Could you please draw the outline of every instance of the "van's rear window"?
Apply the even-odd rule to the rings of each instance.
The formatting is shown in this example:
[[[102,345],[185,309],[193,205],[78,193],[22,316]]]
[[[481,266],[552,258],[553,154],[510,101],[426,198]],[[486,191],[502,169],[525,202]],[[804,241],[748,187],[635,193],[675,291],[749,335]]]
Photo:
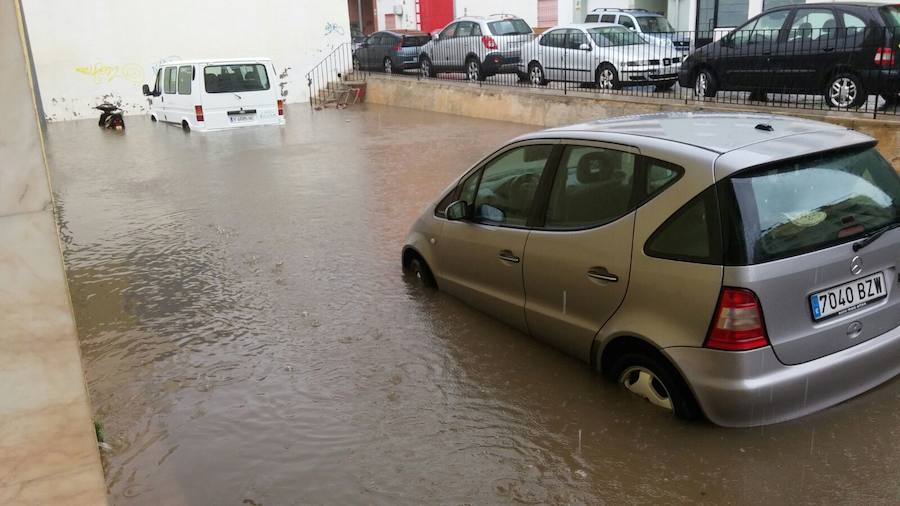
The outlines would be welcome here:
[[[873,230],[884,226],[900,219],[900,177],[874,147],[819,155],[787,162],[737,175],[724,181],[723,210],[727,240],[730,251],[740,257],[739,264],[755,264],[810,252],[854,240]]]
[[[204,77],[206,93],[226,93],[269,90],[270,85],[265,65],[259,64],[226,64],[224,65],[210,65],[204,68]]]
[[[403,38],[402,47],[414,47],[423,46],[431,40],[431,36],[407,36]]]

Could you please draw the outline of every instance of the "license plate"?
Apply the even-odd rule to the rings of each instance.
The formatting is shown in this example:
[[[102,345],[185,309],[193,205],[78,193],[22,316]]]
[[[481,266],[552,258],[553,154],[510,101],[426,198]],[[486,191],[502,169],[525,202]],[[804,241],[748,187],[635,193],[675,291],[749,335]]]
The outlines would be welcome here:
[[[255,119],[255,114],[246,114],[242,115],[229,115],[229,119],[231,123],[237,123],[250,122]]]
[[[870,303],[888,296],[883,271],[875,274],[830,288],[810,295],[810,303],[814,321],[816,321],[845,314],[862,308]]]

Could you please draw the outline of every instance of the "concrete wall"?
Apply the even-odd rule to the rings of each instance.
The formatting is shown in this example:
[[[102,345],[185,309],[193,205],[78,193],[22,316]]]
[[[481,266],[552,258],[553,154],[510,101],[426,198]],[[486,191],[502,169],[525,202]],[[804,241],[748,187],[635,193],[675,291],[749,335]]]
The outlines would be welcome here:
[[[155,0],[146,2],[113,0],[74,1],[70,0],[22,0],[24,7],[45,114],[48,120],[64,120],[99,115],[92,108],[106,97],[122,103],[128,113],[146,113],[147,102],[140,92],[141,84],[154,81],[152,65],[165,59],[190,58],[271,57],[276,68],[284,77],[273,76],[272,82],[284,82],[287,102],[308,101],[308,90],[304,75],[336,46],[350,38],[348,5],[342,0],[271,0],[264,2],[240,0]]]
[[[106,493],[81,364],[79,347],[63,266],[29,65],[16,0],[0,0],[0,109],[4,112],[0,125],[0,261],[0,504],[81,505],[106,504]]]
[[[637,114],[670,111],[744,111],[791,115],[844,125],[872,136],[879,140],[878,150],[900,171],[900,118],[874,120],[849,113],[779,109],[775,108],[692,103],[686,104],[672,100],[618,95],[599,96],[595,93],[573,92],[563,96],[558,90],[524,89],[440,80],[419,80],[408,77],[392,77],[372,75],[367,82],[367,102],[488,119],[537,125],[543,127],[551,127],[598,119]]]

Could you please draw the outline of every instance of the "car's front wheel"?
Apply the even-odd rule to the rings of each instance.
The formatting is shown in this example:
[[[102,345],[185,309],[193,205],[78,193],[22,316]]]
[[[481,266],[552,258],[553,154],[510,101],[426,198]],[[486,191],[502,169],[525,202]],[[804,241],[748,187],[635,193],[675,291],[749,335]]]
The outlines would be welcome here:
[[[409,262],[406,268],[406,272],[421,285],[427,287],[432,288],[436,286],[434,278],[427,264],[419,256],[414,256]]]
[[[839,108],[856,108],[862,105],[865,101],[867,96],[863,88],[862,82],[859,77],[854,74],[846,72],[840,72],[829,78],[825,91],[825,101],[830,107]]]
[[[622,88],[618,73],[614,67],[608,63],[604,63],[598,68],[596,76],[596,84],[598,88],[609,90],[618,90]]]
[[[529,67],[529,81],[534,85],[545,86],[547,82],[543,68],[540,63],[536,62],[532,62]]]
[[[706,98],[711,98],[716,96],[717,92],[717,84],[714,76],[708,69],[701,69],[696,73],[694,83],[694,93],[697,97]]]
[[[647,401],[654,406],[664,409],[683,419],[695,419],[699,417],[701,412],[690,390],[678,373],[672,366],[657,357],[638,352],[633,352],[625,354],[617,359],[609,372],[609,376],[616,381],[627,391]]]
[[[420,60],[420,69],[423,76],[428,77],[435,77],[436,73],[435,74],[434,68],[432,62],[428,56],[423,56]]]
[[[394,69],[394,66],[390,58],[385,58],[384,62],[383,63],[383,69],[385,73],[389,74],[393,73]]]

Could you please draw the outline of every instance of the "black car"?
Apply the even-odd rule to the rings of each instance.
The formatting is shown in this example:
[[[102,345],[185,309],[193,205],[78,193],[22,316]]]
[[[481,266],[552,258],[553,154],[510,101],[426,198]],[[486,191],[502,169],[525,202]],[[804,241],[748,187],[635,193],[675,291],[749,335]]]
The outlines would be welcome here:
[[[425,32],[406,30],[379,31],[368,36],[353,52],[353,65],[355,69],[371,69],[380,70],[389,73],[418,68],[418,57],[422,46],[431,40],[431,36]]]
[[[714,97],[718,91],[751,91],[751,100],[765,100],[765,93],[822,94],[830,107],[860,107],[871,94],[880,94],[886,100],[895,102],[900,88],[900,6],[871,3],[822,3],[797,5],[771,9],[757,16],[719,40],[695,51],[683,62],[679,76],[680,86],[694,89],[698,96]]]

